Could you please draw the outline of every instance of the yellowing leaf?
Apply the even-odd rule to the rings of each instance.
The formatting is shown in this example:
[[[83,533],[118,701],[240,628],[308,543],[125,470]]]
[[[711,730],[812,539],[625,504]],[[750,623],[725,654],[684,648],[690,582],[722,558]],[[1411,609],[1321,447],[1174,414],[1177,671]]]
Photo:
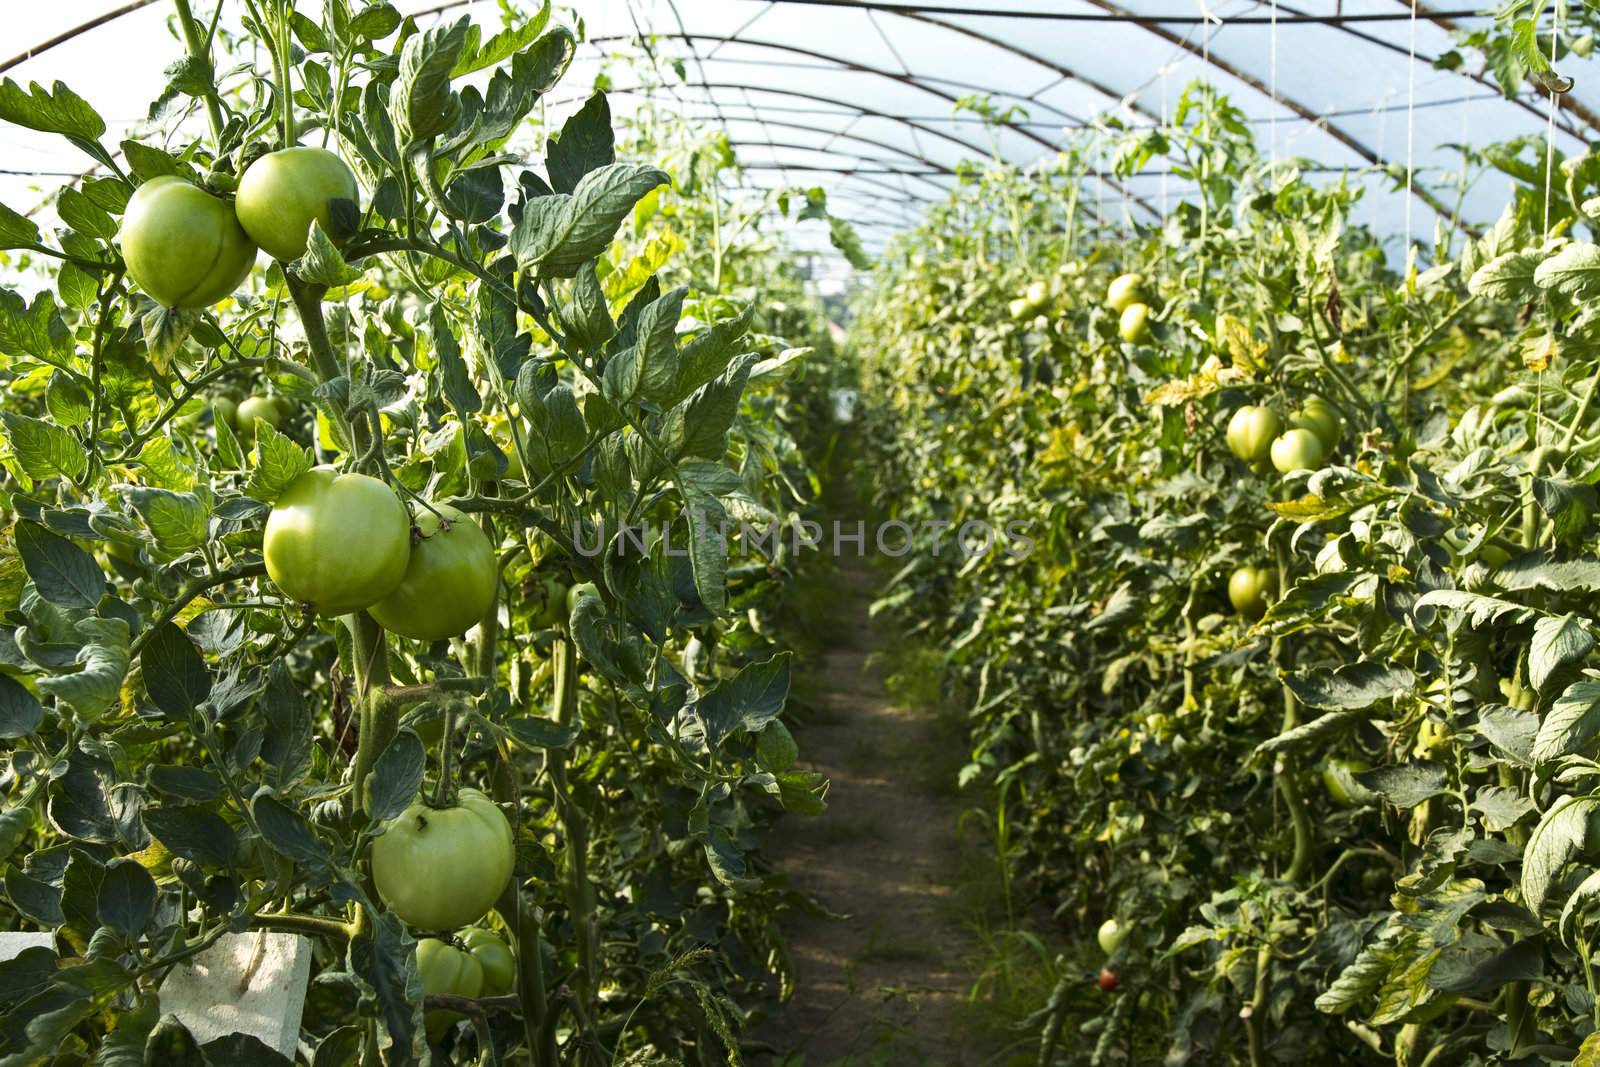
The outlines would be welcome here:
[[[1255,338],[1246,324],[1232,315],[1222,313],[1217,320],[1217,343],[1226,350],[1234,367],[1250,375],[1267,370],[1264,355],[1268,348],[1268,344]]]

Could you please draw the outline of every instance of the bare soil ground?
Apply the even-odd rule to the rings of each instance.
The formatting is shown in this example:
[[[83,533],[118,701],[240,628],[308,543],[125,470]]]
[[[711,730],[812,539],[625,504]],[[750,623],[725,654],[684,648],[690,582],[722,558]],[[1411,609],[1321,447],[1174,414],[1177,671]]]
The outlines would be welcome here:
[[[776,859],[797,886],[846,919],[802,916],[787,929],[798,974],[798,992],[757,1037],[784,1053],[769,1062],[822,1067],[839,1063],[971,1067],[983,1061],[979,1039],[963,1033],[964,1004],[972,979],[964,968],[973,948],[951,900],[958,851],[957,824],[961,803],[928,774],[930,746],[949,743],[926,713],[896,705],[886,690],[879,665],[868,660],[880,648],[882,624],[868,618],[875,577],[865,564],[846,559],[837,577],[836,627],[815,680],[819,715],[800,735],[803,764],[830,777],[829,810],[820,818],[787,820]]]

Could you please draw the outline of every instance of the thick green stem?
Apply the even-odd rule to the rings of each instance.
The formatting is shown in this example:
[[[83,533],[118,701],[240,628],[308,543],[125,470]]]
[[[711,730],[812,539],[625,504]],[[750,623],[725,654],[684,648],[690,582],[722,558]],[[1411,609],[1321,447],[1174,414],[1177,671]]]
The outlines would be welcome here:
[[[1276,782],[1292,821],[1294,840],[1293,857],[1284,877],[1293,884],[1303,882],[1309,872],[1312,857],[1313,835],[1308,812],[1295,777],[1296,768],[1289,753],[1280,753],[1277,758]],[[1290,582],[1290,563],[1288,546],[1284,538],[1278,537],[1275,547],[1280,595],[1287,592]],[[1284,706],[1282,732],[1288,732],[1298,725],[1298,700],[1286,682],[1282,688]],[[1288,654],[1281,636],[1273,639],[1271,652],[1273,661],[1281,675],[1289,669]]]
[[[251,929],[291,932],[316,937],[326,937],[348,941],[354,937],[356,930],[351,924],[327,917],[284,912],[258,913],[250,918]]]
[[[587,874],[588,819],[571,797],[564,752],[554,748],[549,754],[549,770],[566,836],[567,886],[568,907],[577,945],[579,971],[574,980],[575,992],[579,1005],[586,1008],[591,1002],[597,986],[599,967],[598,934],[595,920],[593,895]],[[560,724],[570,723],[577,715],[577,652],[570,638],[563,635],[554,645],[552,656],[555,686],[553,717]]]
[[[520,1002],[525,1034],[536,1067],[555,1067],[558,1063],[554,1027],[547,1024],[549,1013],[547,991],[540,946],[541,930],[533,909],[524,907],[514,879],[507,887],[496,907],[513,938],[517,967],[517,995]]]
[[[193,17],[189,0],[175,0],[178,20],[189,56],[203,67],[205,81],[207,88],[203,97],[214,142],[220,142],[224,126],[219,99],[215,87],[215,76],[206,42],[196,21]]]
[[[316,371],[323,382],[335,380],[344,373],[344,368],[334,351],[326,329],[321,303],[327,287],[301,281],[290,272],[285,270],[286,283],[301,320]],[[358,442],[357,452],[362,451]]]
[[[364,612],[344,617],[344,622],[351,634],[356,677],[356,698],[360,712],[360,728],[352,774],[352,794],[356,808],[364,812],[368,809],[365,782],[378,756],[397,733],[401,704],[386,691],[389,676],[385,635],[381,627]]]

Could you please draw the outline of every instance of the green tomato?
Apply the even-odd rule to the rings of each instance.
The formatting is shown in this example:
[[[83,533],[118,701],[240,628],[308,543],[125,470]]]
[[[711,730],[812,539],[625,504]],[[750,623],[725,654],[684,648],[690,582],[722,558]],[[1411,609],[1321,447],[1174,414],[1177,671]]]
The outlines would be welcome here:
[[[120,242],[130,278],[154,300],[165,307],[196,310],[208,307],[231,294],[248,277],[257,249],[226,202],[171,174],[146,181],[129,199],[120,229]]]
[[[1126,273],[1115,278],[1108,288],[1106,302],[1108,306],[1120,313],[1133,304],[1144,302],[1143,285],[1143,275],[1138,273]]]
[[[405,508],[392,489],[380,480],[357,473],[339,475],[332,467],[316,467],[300,476],[277,500],[266,524],[263,546],[267,572],[275,584],[292,600],[308,604],[323,616],[338,616],[365,610],[391,594],[406,576],[410,553],[410,520]]]
[[[1105,920],[1098,929],[1097,938],[1099,945],[1104,953],[1108,956],[1112,955],[1126,936],[1128,931],[1119,924],[1114,917]]]
[[[556,626],[567,620],[568,586],[554,577],[547,575],[535,583],[529,593],[531,612],[531,621],[536,627],[545,628]]]
[[[240,405],[238,401],[228,396],[217,396],[211,402],[210,406],[212,414],[213,425],[226,421],[230,426],[237,426],[237,416]]]
[[[1276,598],[1277,590],[1276,572],[1272,568],[1244,566],[1235,570],[1229,579],[1228,592],[1230,601],[1237,612],[1247,617],[1256,618],[1264,614],[1270,601]]]
[[[280,425],[283,417],[282,407],[272,398],[263,396],[252,396],[239,403],[234,414],[234,422],[240,440],[247,444],[254,441],[256,430],[255,424],[258,419],[267,423],[275,429]]]
[[[1141,303],[1132,303],[1122,311],[1119,322],[1119,334],[1124,341],[1134,345],[1149,340],[1151,333],[1148,320],[1150,312],[1148,305]]]
[[[566,600],[566,610],[569,618],[580,600],[587,596],[600,597],[597,586],[592,582],[581,582],[574,585],[567,591]]]
[[[1275,439],[1270,448],[1271,461],[1275,469],[1282,473],[1288,473],[1299,470],[1315,469],[1324,462],[1326,449],[1321,438],[1309,429],[1296,428],[1289,430]]]
[[[1342,421],[1336,410],[1320,397],[1311,396],[1290,417],[1290,427],[1311,430],[1322,442],[1327,453],[1331,453],[1340,441],[1343,431]]]
[[[236,203],[237,219],[249,236],[275,259],[286,262],[299,258],[306,252],[311,222],[315,219],[329,236],[333,237],[331,200],[341,199],[358,202],[359,188],[352,170],[334,153],[318,147],[291,147],[262,156],[250,165],[240,180]]]
[[[1371,803],[1375,798],[1375,794],[1356,780],[1356,775],[1369,770],[1371,765],[1362,760],[1335,758],[1327,760],[1322,769],[1322,778],[1329,796],[1339,805],[1345,807],[1358,807]]]
[[[1427,759],[1435,753],[1449,749],[1453,733],[1448,725],[1426,718],[1420,724],[1412,755],[1419,759]]]
[[[1255,463],[1269,458],[1273,440],[1283,432],[1282,420],[1274,410],[1264,406],[1248,405],[1238,408],[1229,421],[1226,437],[1229,448],[1237,458],[1249,463]]]
[[[482,529],[463,513],[447,505],[435,504],[432,512],[424,510],[416,520],[417,537],[410,550],[409,561],[403,580],[390,594],[367,610],[384,629],[409,638],[432,642],[458,635],[480,622],[493,605],[498,587],[498,567],[493,547]]]
[[[416,949],[417,966],[425,995],[436,994],[476,998],[485,991],[485,973],[479,961],[471,954],[438,939],[428,938],[418,941]],[[430,1039],[437,1042],[462,1015],[454,1010],[434,1009],[425,1012],[426,1028]]]
[[[1037,309],[1032,306],[1023,298],[1017,298],[1009,301],[1007,306],[1010,317],[1014,320],[1019,320],[1030,317],[1037,313]]]
[[[389,910],[411,926],[427,930],[452,930],[475,923],[494,906],[511,876],[515,859],[513,832],[506,817],[484,792],[463,788],[454,807],[436,809],[418,801],[386,825],[384,834],[373,842],[371,854],[372,876],[378,893]]]
[[[483,973],[483,994],[489,996],[501,995],[512,991],[515,977],[515,961],[512,951],[501,937],[488,929],[474,927],[460,932],[459,938],[473,958],[481,966]]]

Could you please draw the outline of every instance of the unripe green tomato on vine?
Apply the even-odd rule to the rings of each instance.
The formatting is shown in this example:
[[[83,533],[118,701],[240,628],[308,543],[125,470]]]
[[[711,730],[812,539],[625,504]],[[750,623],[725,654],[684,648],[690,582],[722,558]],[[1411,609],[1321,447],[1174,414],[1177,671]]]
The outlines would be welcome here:
[[[1230,577],[1228,591],[1230,602],[1238,613],[1250,618],[1257,618],[1264,614],[1271,600],[1275,599],[1277,592],[1277,579],[1275,570],[1265,567],[1244,566],[1235,570]]]
[[[254,263],[256,247],[238,221],[230,204],[174,175],[162,175],[143,183],[129,199],[118,234],[129,277],[162,307],[195,310],[206,308],[228,296],[242,284]]]
[[[1107,956],[1114,954],[1117,948],[1125,938],[1128,931],[1114,917],[1106,919],[1097,930],[1097,939],[1099,946]]]
[[[565,622],[568,616],[567,604],[568,596],[568,586],[553,576],[547,575],[541,578],[532,578],[524,585],[524,594],[531,611],[530,620],[535,627],[552,627]]]
[[[438,939],[428,938],[418,941],[416,949],[417,966],[425,995],[449,995],[476,998],[484,992],[484,970],[472,954]],[[431,1009],[425,1013],[426,1027],[430,1039],[437,1042],[462,1015],[458,1012],[445,1009]]]
[[[1143,275],[1138,273],[1126,273],[1114,279],[1109,285],[1106,300],[1107,306],[1120,313],[1133,304],[1144,302],[1143,285]]]
[[[337,154],[318,147],[295,146],[270,153],[252,162],[240,180],[235,208],[240,225],[258,245],[277,260],[290,262],[305,254],[311,225],[314,219],[336,244],[331,201],[340,199],[358,202],[359,187],[352,171]]]
[[[1271,408],[1255,405],[1246,405],[1236,410],[1229,422],[1226,437],[1229,448],[1237,458],[1253,464],[1269,458],[1273,440],[1281,434],[1283,427],[1282,420]]]
[[[275,502],[264,531],[263,549],[268,576],[290,599],[309,605],[322,616],[338,616],[365,610],[390,595],[405,577],[410,555],[410,517],[394,491],[382,481],[359,473],[339,474],[331,467],[316,467],[300,476]]]
[[[1288,430],[1273,441],[1270,452],[1273,467],[1281,473],[1290,473],[1294,471],[1315,469],[1321,466],[1326,456],[1324,441],[1309,429],[1297,428]]]
[[[1343,424],[1336,410],[1320,397],[1314,395],[1307,398],[1291,416],[1290,427],[1311,430],[1324,445],[1325,454],[1331,454],[1343,436]]]
[[[256,420],[262,420],[275,429],[280,426],[283,416],[282,407],[272,398],[264,396],[251,396],[238,404],[234,416],[234,422],[240,441],[248,445],[254,441],[256,434]]]
[[[1133,303],[1122,311],[1119,322],[1119,334],[1122,340],[1131,344],[1139,344],[1148,340],[1151,335],[1149,324],[1150,307],[1142,303]]]
[[[416,929],[447,932],[475,923],[493,907],[510,879],[516,858],[511,826],[502,811],[481,790],[461,789],[455,806],[434,809],[419,800],[388,824],[371,848],[372,876],[379,895],[390,911]]]
[[[1348,807],[1362,806],[1372,802],[1376,795],[1354,777],[1371,769],[1367,762],[1355,759],[1331,758],[1324,763],[1321,773],[1324,785],[1331,799],[1341,806]]]
[[[485,533],[470,517],[448,505],[433,504],[434,511],[422,510],[416,521],[416,529],[404,578],[392,592],[368,609],[368,614],[388,631],[417,640],[432,642],[459,635],[481,621],[494,604],[500,578],[494,549]]]
[[[579,602],[586,596],[593,596],[597,598],[600,596],[597,586],[592,582],[582,582],[574,585],[567,591],[566,600],[566,606],[568,617],[575,610]]]
[[[1419,759],[1427,759],[1439,752],[1449,749],[1453,733],[1448,725],[1426,717],[1419,727],[1412,755]]]
[[[225,395],[220,395],[213,398],[210,403],[213,426],[225,421],[231,429],[237,426],[237,415],[240,401]]]
[[[483,995],[496,996],[511,992],[515,979],[515,960],[511,950],[503,938],[492,931],[481,927],[473,927],[461,932],[459,937],[468,952],[483,969]]]

